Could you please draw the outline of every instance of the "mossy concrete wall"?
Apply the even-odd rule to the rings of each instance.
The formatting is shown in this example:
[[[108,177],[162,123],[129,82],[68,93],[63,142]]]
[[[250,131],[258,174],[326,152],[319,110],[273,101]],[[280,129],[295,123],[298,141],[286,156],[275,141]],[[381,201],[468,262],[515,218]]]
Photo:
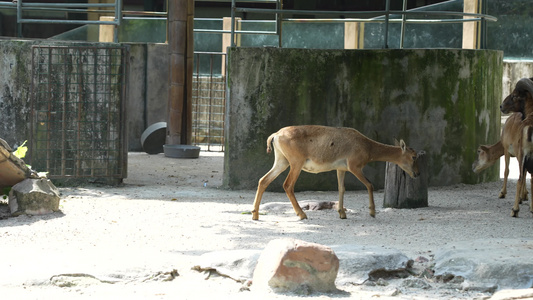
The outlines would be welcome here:
[[[4,139],[12,147],[19,146],[30,137],[30,102],[31,80],[31,47],[33,43],[24,41],[8,40],[0,40],[0,52],[2,56],[0,60],[0,138]]]
[[[499,107],[502,93],[502,52],[489,50],[435,49],[385,50],[322,50],[259,48],[234,48],[229,50],[228,63],[228,82],[224,177],[224,186],[233,189],[256,189],[258,180],[272,167],[274,156],[266,154],[266,139],[272,133],[287,125],[316,124],[356,128],[369,137],[380,142],[392,144],[395,138],[404,139],[410,147],[427,152],[429,185],[434,186],[462,183],[471,184],[499,179],[499,168],[492,168],[481,174],[475,174],[470,170],[479,144],[494,143],[499,139],[500,123]],[[312,174],[303,172],[296,185],[296,190],[337,190],[336,172]],[[385,162],[368,164],[363,171],[377,189],[384,186]],[[346,176],[347,189],[360,189],[365,188],[352,176]],[[281,191],[287,170],[274,181],[269,189]]]
[[[145,129],[151,124],[166,120],[168,88],[168,68],[160,67],[168,65],[168,46],[164,44],[152,44],[138,43],[128,44],[129,66],[126,106],[127,114],[127,135],[128,151],[142,151],[140,138]],[[0,52],[3,56],[0,60],[0,135],[10,146],[14,147],[21,144],[30,137],[31,85],[32,58],[31,50],[33,45],[76,46],[83,46],[92,47],[112,44],[49,41],[41,40],[28,40],[0,39]]]

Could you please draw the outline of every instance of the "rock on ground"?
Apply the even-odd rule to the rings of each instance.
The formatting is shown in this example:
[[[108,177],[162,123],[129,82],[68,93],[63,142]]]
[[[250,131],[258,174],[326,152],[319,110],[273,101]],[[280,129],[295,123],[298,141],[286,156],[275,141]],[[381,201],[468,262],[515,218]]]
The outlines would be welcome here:
[[[275,239],[268,243],[266,247],[263,251],[259,259],[253,275],[253,286],[262,289],[268,287],[277,292],[301,292],[305,293],[316,292],[330,292],[336,290],[335,281],[339,267],[339,260],[333,251],[329,247],[317,244],[294,239]]]
[[[55,212],[59,210],[59,202],[60,200],[59,191],[49,179],[41,178],[39,179],[26,179],[13,186],[10,192],[8,204],[12,215],[28,214],[33,215],[40,215]]]

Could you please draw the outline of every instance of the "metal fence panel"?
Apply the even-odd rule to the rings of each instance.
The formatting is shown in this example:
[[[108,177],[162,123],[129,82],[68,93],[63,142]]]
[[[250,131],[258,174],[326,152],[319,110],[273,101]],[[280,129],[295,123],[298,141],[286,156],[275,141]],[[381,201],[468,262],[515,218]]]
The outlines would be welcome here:
[[[126,47],[75,47],[43,46],[39,45],[32,48],[31,137],[29,142],[30,163],[35,170],[49,172],[49,178],[125,178],[127,174],[127,150],[125,128],[125,90],[127,59]]]
[[[193,77],[193,96],[192,94],[193,114],[192,143],[208,151],[224,151],[224,132],[225,110],[225,79],[220,68],[222,60],[225,60],[226,53],[205,53],[197,52],[195,55],[195,71]]]

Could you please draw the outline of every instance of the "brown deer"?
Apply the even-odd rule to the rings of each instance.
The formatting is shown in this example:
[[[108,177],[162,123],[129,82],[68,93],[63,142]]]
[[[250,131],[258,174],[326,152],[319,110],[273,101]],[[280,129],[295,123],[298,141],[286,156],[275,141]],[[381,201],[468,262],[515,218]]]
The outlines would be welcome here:
[[[290,166],[290,170],[283,187],[297,215],[302,219],[308,218],[295,199],[294,188],[295,184],[302,170],[312,173],[318,173],[335,170],[337,171],[339,197],[338,210],[341,220],[346,218],[343,200],[345,191],[344,180],[346,171],[350,171],[359,180],[364,184],[368,191],[370,215],[375,218],[375,208],[373,194],[373,186],[363,173],[363,168],[367,163],[375,161],[385,161],[394,163],[401,167],[407,174],[414,178],[419,175],[417,160],[418,155],[416,151],[407,147],[403,140],[399,141],[399,146],[391,146],[374,141],[352,128],[341,128],[313,125],[284,127],[267,138],[267,153],[271,153],[273,144],[275,156],[273,167],[259,181],[254,203],[254,208],[252,212],[252,220],[259,220],[259,208],[263,194],[268,186],[276,177]]]
[[[515,150],[515,154],[518,160],[520,173],[517,185],[517,192],[515,196],[515,200],[511,214],[512,217],[518,217],[521,191],[525,188],[525,180],[528,172],[533,174],[533,81],[529,78],[522,78],[517,83],[511,94],[505,98],[500,108],[503,113],[518,112],[522,113],[522,120],[517,130],[518,140],[518,144]],[[530,203],[530,210],[533,214],[533,200]]]
[[[477,151],[477,158],[473,164],[472,167],[473,172],[478,173],[491,166],[500,159],[504,155],[505,163],[503,186],[499,194],[499,198],[505,198],[507,193],[507,185],[509,170],[510,157],[516,157],[515,150],[516,152],[521,135],[520,129],[523,115],[520,113],[513,113],[506,121],[502,129],[500,141],[492,145],[481,145]],[[520,194],[520,201],[527,201],[528,197],[527,187],[524,185]]]

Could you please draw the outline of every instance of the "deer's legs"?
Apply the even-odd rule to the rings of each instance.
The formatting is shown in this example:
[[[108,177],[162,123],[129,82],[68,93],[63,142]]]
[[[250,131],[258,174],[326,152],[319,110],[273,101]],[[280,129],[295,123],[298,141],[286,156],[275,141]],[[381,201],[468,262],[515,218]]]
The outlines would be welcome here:
[[[279,176],[279,174],[283,172],[289,165],[288,161],[283,157],[276,153],[276,156],[274,164],[270,171],[265,174],[259,181],[258,186],[253,206],[254,206],[252,213],[252,220],[259,220],[259,208],[262,198],[262,196],[266,189],[273,180]]]
[[[355,168],[350,166],[350,172],[351,172],[364,184],[368,191],[369,195],[369,204],[370,216],[375,217],[375,207],[373,195],[373,186],[370,182],[364,175],[362,171],[362,168]]]
[[[506,151],[504,156],[505,162],[504,173],[503,186],[500,192],[499,197],[500,198],[505,198],[507,193],[507,181],[509,173],[509,169],[510,157],[509,153]]]
[[[343,200],[345,191],[344,178],[345,180],[345,171],[341,170],[337,170],[338,186],[339,195],[338,208],[338,212],[340,216],[341,219],[346,219],[345,209],[343,204]]]
[[[297,180],[300,174],[303,164],[299,163],[295,164],[291,164],[289,173],[283,185],[283,187],[296,213],[300,218],[302,220],[307,218],[306,214],[303,211],[299,205],[295,197],[294,191],[294,187]]]

